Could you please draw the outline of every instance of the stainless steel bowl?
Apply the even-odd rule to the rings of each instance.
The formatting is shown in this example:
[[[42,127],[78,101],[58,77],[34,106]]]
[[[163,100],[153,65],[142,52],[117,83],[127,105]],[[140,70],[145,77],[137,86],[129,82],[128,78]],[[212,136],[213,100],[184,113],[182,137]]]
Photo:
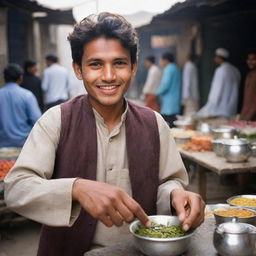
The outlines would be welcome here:
[[[208,134],[212,133],[211,127],[208,123],[202,122],[201,122],[196,126],[196,130],[201,133]]]
[[[174,137],[174,139],[176,143],[176,144],[180,144],[181,145],[185,144],[191,140],[191,137],[189,136],[187,137]]]
[[[134,233],[141,221],[135,220],[137,221],[132,222],[130,226],[130,231],[134,238],[136,245],[141,252],[149,256],[177,256],[182,254],[188,249],[190,240],[193,234],[193,231],[189,231],[186,236],[174,238],[152,238],[140,236]],[[180,224],[178,217],[174,216],[158,215],[153,216],[149,216],[150,220],[158,224],[168,225],[175,225]]]
[[[223,155],[229,163],[230,162],[237,163],[247,161],[251,154],[251,150],[250,145],[248,141],[244,139],[232,139],[230,140],[224,140],[226,141],[222,142],[223,146]]]
[[[246,205],[235,205],[231,203],[232,200],[238,198],[242,197],[252,199],[256,199],[256,195],[236,195],[238,196],[234,196],[227,199],[227,203],[233,206],[234,206],[238,207],[237,206],[249,209],[256,210],[256,205],[255,207]]]
[[[212,129],[213,134],[215,139],[233,139],[238,133],[236,129],[229,127],[224,127],[220,128]]]
[[[228,206],[223,206],[216,209],[215,209],[213,213],[216,221],[216,224],[220,224],[226,222],[231,222],[234,217],[221,216],[221,215],[216,214],[216,211],[219,210],[225,210],[223,211],[230,209],[243,209],[248,210],[254,213],[255,214],[254,216],[241,218],[242,217],[237,217],[237,222],[244,223],[248,223],[254,225],[256,225],[256,211],[242,207],[238,207],[227,205]]]
[[[222,158],[223,154],[223,144],[225,141],[225,139],[218,139],[216,140],[212,140],[212,146],[213,150],[216,154],[217,156],[221,156]]]
[[[256,142],[251,142],[250,144],[252,152],[252,157],[256,157]]]

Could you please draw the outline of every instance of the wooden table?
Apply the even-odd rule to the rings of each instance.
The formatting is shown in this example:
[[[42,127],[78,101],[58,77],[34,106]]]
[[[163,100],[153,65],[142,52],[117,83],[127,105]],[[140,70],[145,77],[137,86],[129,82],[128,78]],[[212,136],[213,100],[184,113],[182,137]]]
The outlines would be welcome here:
[[[216,256],[218,255],[213,245],[213,236],[215,225],[215,221],[213,217],[208,217],[205,221],[195,232],[195,233],[192,237],[190,245],[188,250],[181,256]],[[117,244],[99,249],[95,249],[84,254],[84,256],[143,256],[143,254],[137,250],[134,244],[132,238],[131,240],[122,242]]]
[[[205,201],[206,197],[206,190],[207,186],[206,173],[207,170],[213,171],[219,175],[232,174],[236,174],[240,175],[244,173],[251,172],[256,172],[256,157],[250,157],[247,162],[241,163],[228,163],[225,158],[217,156],[214,152],[192,152],[186,151],[182,149],[179,149],[182,158],[187,159],[191,161],[196,164],[196,169],[198,173],[198,178],[199,192]],[[237,179],[241,181],[242,183],[241,179]]]

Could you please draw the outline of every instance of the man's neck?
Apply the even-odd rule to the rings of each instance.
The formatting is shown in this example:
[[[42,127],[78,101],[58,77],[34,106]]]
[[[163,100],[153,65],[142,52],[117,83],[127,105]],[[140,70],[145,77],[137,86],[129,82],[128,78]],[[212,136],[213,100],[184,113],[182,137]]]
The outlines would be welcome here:
[[[121,117],[125,109],[125,101],[124,99],[113,106],[99,106],[98,104],[94,104],[92,100],[89,99],[93,108],[98,112],[103,119],[105,124],[108,128],[109,132],[111,132],[117,124],[121,121]]]

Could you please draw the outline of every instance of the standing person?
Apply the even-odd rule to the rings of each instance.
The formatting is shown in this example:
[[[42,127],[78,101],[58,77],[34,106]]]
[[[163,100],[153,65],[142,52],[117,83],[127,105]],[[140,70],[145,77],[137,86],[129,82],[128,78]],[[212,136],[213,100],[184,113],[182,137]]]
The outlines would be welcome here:
[[[249,53],[247,57],[247,64],[250,71],[247,75],[246,77],[244,91],[244,96],[242,108],[240,118],[241,120],[250,121],[256,121],[256,103],[255,99],[256,95],[256,50],[254,50]]]
[[[180,70],[177,66],[174,61],[174,56],[169,52],[163,54],[161,59],[161,63],[164,68],[160,86],[157,91],[157,95],[159,96],[160,100],[161,108],[160,112],[163,117],[170,127],[173,127],[173,123],[176,119],[176,115],[180,113],[181,105],[181,79],[181,75]]]
[[[234,66],[227,61],[229,57],[229,53],[226,49],[222,48],[218,48],[215,52],[215,56],[214,61],[218,66],[215,71],[212,82],[210,91],[206,105],[200,109],[197,115],[201,117],[213,117],[217,116],[230,117],[236,114],[237,112],[238,98],[238,94],[239,86],[241,78],[239,70]]]
[[[46,63],[47,67],[44,72],[43,80],[42,84],[42,88],[44,92],[44,102],[46,106],[46,110],[54,106],[62,103],[68,100],[69,96],[69,78],[67,70],[59,64],[56,62],[58,62],[58,58],[56,56],[52,55],[48,55],[47,57],[46,55]]]
[[[37,121],[41,114],[37,101],[34,95],[29,91],[20,87],[19,85],[22,81],[23,70],[19,65],[15,64],[10,64],[3,70],[4,78],[6,83],[3,88],[0,89],[0,147],[22,147],[35,122]]]
[[[145,65],[148,70],[148,73],[147,78],[145,84],[143,88],[143,96],[146,106],[149,107],[154,110],[159,112],[160,110],[159,103],[156,94],[156,92],[160,84],[161,78],[161,71],[157,65],[155,65],[155,57],[153,56],[148,56],[145,61]]]
[[[41,84],[41,79],[37,76],[36,75],[38,68],[37,70],[37,65],[35,61],[31,60],[28,60],[24,62],[24,71],[23,80],[20,86],[32,92],[35,96],[40,108],[42,112],[43,110],[43,96]]]
[[[182,84],[182,102],[184,106],[184,111],[183,111],[185,116],[189,116],[194,114],[198,111],[199,107],[199,99],[198,78],[198,71],[196,65],[195,66],[193,55],[189,54],[186,62],[183,69]]]
[[[73,32],[69,36],[72,51],[73,65],[77,78],[83,81],[89,95],[82,95],[47,111],[35,126],[15,165],[5,179],[5,199],[9,207],[19,213],[44,224],[40,240],[38,255],[57,256],[81,256],[94,245],[105,246],[131,238],[126,224],[137,218],[146,226],[151,225],[147,214],[170,213],[170,203],[175,208],[185,230],[200,225],[204,215],[204,203],[199,195],[183,190],[188,181],[187,174],[168,127],[160,115],[147,108],[136,105],[124,99],[124,95],[128,88],[131,78],[135,76],[137,65],[138,38],[134,29],[122,16],[103,12],[97,16],[89,16],[76,25]]]

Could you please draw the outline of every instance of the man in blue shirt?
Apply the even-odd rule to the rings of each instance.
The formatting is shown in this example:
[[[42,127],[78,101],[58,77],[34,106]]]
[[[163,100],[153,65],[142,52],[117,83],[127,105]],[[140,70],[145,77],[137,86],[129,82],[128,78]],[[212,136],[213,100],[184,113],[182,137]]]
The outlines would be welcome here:
[[[4,87],[0,89],[0,147],[22,147],[28,135],[34,124],[41,115],[41,111],[40,110],[36,99],[34,95],[29,91],[20,87],[19,85],[22,81],[23,71],[19,65],[15,64],[9,64],[4,70],[4,78],[6,83]]]
[[[160,86],[157,91],[157,95],[159,96],[161,104],[161,108],[160,112],[163,117],[170,127],[172,127],[173,123],[176,119],[176,115],[180,113],[181,102],[181,74],[179,69],[174,62],[174,58],[172,54],[167,52],[163,54],[161,59],[161,63],[164,68]]]

